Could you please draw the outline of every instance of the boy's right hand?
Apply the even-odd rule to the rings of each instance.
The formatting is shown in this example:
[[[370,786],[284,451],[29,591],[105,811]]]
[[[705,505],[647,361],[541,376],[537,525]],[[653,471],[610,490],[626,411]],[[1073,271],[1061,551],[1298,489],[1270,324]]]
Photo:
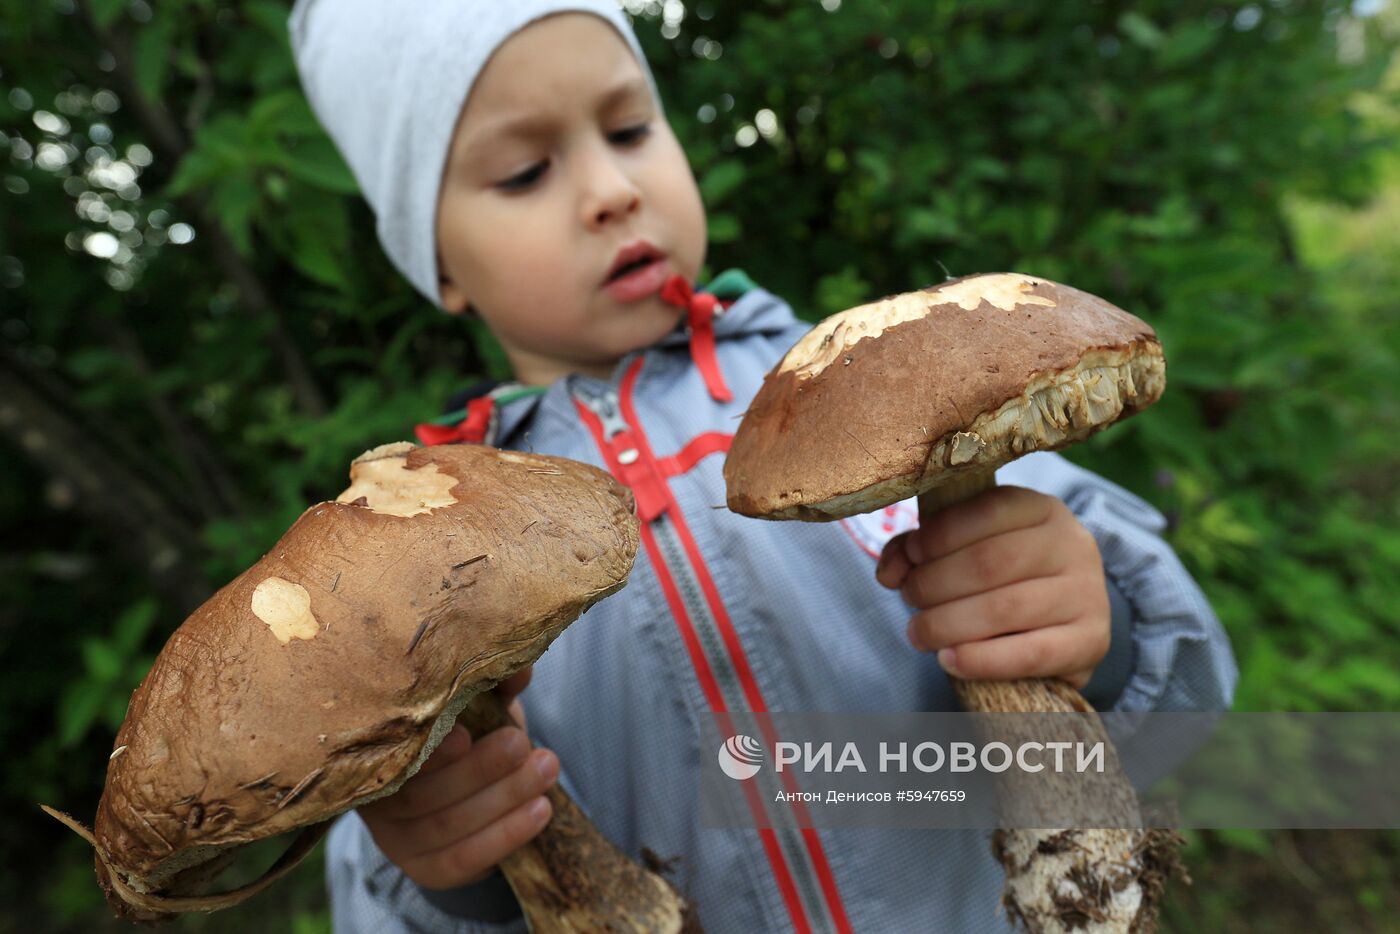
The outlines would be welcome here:
[[[510,702],[511,715],[522,727],[502,727],[475,741],[464,727],[456,724],[415,775],[393,794],[357,809],[381,851],[413,881],[428,889],[452,888],[484,880],[502,859],[536,836],[549,821],[553,808],[543,794],[559,776],[558,758],[546,749],[531,749],[524,728],[524,715],[518,699]],[[531,671],[528,667],[494,688],[508,701],[528,685]]]

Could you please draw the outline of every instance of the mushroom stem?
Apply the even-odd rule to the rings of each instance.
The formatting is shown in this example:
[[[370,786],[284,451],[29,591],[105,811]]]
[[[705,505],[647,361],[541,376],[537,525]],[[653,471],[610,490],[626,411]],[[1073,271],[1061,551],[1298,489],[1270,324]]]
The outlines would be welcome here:
[[[1078,829],[997,829],[991,847],[1006,872],[1002,903],[1010,919],[1032,934],[1055,934],[1085,931],[1100,934],[1149,934],[1156,929],[1158,906],[1166,881],[1174,874],[1185,875],[1177,853],[1184,840],[1175,830],[1142,827],[1136,794],[1093,707],[1070,685],[1056,677],[1001,681],[972,681],[949,676],[960,705],[970,713],[1070,713],[1091,715],[1072,718],[982,718],[981,727],[1009,744],[1034,738],[1007,736],[1020,731],[1026,734],[1056,730],[1055,739],[1105,744],[1106,756],[1101,781],[1095,783],[1078,774],[1075,785],[1059,786],[1052,780],[1004,772],[998,795],[1003,822],[1013,824],[1050,810],[1072,816],[1080,804],[1085,816]],[[928,521],[936,512],[996,487],[995,470],[969,470],[918,496],[920,521]],[[1093,828],[1093,823],[1105,823],[1105,808],[1112,809],[1116,828]]]
[[[1027,679],[1007,682],[985,681],[969,681],[949,676],[957,697],[964,710],[971,712],[1056,712],[1073,713],[1092,712],[1092,707],[1068,684],[1056,678]],[[940,510],[967,500],[996,487],[995,471],[989,470],[967,470],[918,496],[920,521],[927,521]]]
[[[521,905],[529,930],[535,934],[582,934],[596,931],[699,934],[702,930],[694,910],[666,880],[631,860],[598,831],[558,782],[546,792],[554,811],[548,824],[535,838],[500,862],[501,869]],[[494,691],[484,691],[457,716],[475,739],[512,722],[506,705]]]

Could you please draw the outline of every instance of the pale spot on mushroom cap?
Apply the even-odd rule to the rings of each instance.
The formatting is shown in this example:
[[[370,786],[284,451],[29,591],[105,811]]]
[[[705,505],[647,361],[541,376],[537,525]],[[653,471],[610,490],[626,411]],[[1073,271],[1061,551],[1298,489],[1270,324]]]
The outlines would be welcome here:
[[[433,509],[452,505],[458,501],[448,492],[457,482],[457,478],[439,471],[437,463],[431,463],[411,471],[406,465],[407,453],[414,447],[405,443],[398,454],[371,456],[389,450],[389,445],[378,448],[356,459],[351,466],[351,485],[337,497],[337,502],[353,503],[363,497],[368,508],[376,513],[407,517],[429,512]]]
[[[1084,354],[1075,366],[1042,372],[1031,379],[1022,395],[1011,398],[995,409],[980,413],[967,425],[939,439],[929,439],[929,451],[921,469],[889,476],[850,492],[817,501],[805,497],[801,488],[778,492],[763,518],[818,520],[839,519],[874,510],[926,492],[970,470],[991,470],[1034,450],[1057,450],[1083,439],[1121,418],[1127,412],[1142,409],[1158,400],[1165,386],[1165,363],[1159,343],[1134,343],[1126,349],[1098,349]]]
[[[419,446],[409,441],[400,441],[383,444],[367,450],[355,458],[351,464],[355,464],[385,458],[404,457]]]
[[[528,474],[536,476],[562,476],[564,472],[560,469],[555,461],[548,457],[506,450],[497,450],[496,455],[499,460],[509,463],[524,465]]]
[[[1031,294],[1029,290],[1038,284],[1039,280],[1021,275],[1008,273],[972,277],[940,286],[929,291],[938,303],[957,304],[965,310],[974,310],[984,301],[1002,310],[1011,310],[1020,305],[1035,305],[1055,307],[1056,303],[1047,297]]]
[[[320,627],[311,610],[309,592],[299,584],[277,577],[268,577],[255,588],[251,602],[252,612],[267,625],[277,639],[285,645],[293,638],[309,640],[318,634]]]
[[[819,323],[791,348],[779,366],[779,372],[796,371],[798,378],[813,378],[836,361],[846,359],[848,352],[861,340],[875,337],[897,325],[924,317],[937,305],[954,304],[966,310],[974,310],[984,301],[1005,311],[1020,305],[1056,306],[1053,300],[1029,292],[1040,280],[1012,273],[975,276],[921,291],[900,294],[838,313]]]

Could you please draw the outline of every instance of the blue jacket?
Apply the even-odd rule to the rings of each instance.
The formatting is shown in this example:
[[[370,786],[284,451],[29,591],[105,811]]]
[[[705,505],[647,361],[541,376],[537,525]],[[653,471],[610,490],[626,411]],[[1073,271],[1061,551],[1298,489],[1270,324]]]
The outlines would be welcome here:
[[[559,753],[565,785],[604,834],[635,858],[644,845],[663,857],[680,857],[672,882],[696,904],[707,931],[1005,932],[1010,928],[997,906],[1003,877],[982,831],[840,829],[798,830],[778,813],[772,831],[701,828],[696,817],[701,756],[699,723],[714,709],[788,711],[943,711],[956,709],[949,682],[933,655],[913,650],[905,635],[911,608],[873,580],[874,562],[885,540],[917,521],[914,503],[836,523],[761,522],[727,512],[721,468],[727,439],[768,370],[808,328],[779,298],[754,287],[715,320],[718,359],[734,401],[713,402],[680,331],[620,361],[610,382],[575,375],[500,405],[489,442],[569,457],[611,469],[637,492],[644,540],[628,585],[568,628],[537,663],[531,686],[522,696],[534,741]],[[1196,584],[1162,538],[1164,518],[1142,499],[1051,452],[1025,456],[998,471],[998,480],[1060,497],[1098,540],[1113,605],[1113,647],[1084,694],[1102,711],[1228,709],[1238,675],[1226,635]],[[452,892],[426,892],[380,855],[363,824],[352,812],[331,832],[326,862],[336,928],[340,932],[504,932],[526,930],[501,876]]]

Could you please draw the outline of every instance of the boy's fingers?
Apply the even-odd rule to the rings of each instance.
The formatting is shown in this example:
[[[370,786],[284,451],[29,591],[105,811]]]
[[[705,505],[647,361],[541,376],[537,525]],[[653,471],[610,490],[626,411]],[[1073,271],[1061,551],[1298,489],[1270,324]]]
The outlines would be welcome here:
[[[454,724],[437,748],[429,755],[412,781],[433,773],[459,759],[471,748],[473,741],[468,731],[462,725]]]
[[[891,538],[886,544],[882,551],[875,570],[875,576],[878,583],[889,589],[899,588],[903,583],[912,565],[907,557],[905,541],[910,533],[906,532]]]
[[[509,699],[522,692],[528,685],[532,677],[533,666],[527,666],[496,685],[495,689],[504,699]]]
[[[916,647],[924,651],[936,650],[978,640],[984,640],[1052,624],[1045,620],[1046,608],[1074,605],[1071,584],[1059,577],[1019,581],[993,590],[941,604],[914,614],[909,625],[909,638]]]
[[[404,871],[418,884],[428,889],[451,888],[479,880],[504,858],[535,837],[548,823],[552,810],[549,799],[537,795],[522,803],[508,813],[467,837],[422,857],[403,863]]]
[[[535,750],[517,769],[473,795],[412,821],[411,828],[417,853],[428,852],[444,848],[481,830],[529,800],[542,794],[558,777],[558,758],[546,750]]]
[[[1071,672],[1080,677],[1098,661],[1088,659],[1085,647],[1095,643],[1082,631],[1089,623],[1072,623],[957,645],[953,649],[950,673],[969,680],[1007,680],[1038,677],[1060,677],[1070,680],[1064,673]],[[1088,681],[1087,676],[1079,684],[1069,681],[1078,688]],[[940,664],[945,661],[940,652]]]
[[[359,809],[373,818],[401,821],[411,820],[431,814],[457,802],[467,799],[518,769],[531,748],[522,730],[505,726],[484,736],[472,746],[468,755],[462,756],[426,775],[421,773],[408,781],[395,794]]]
[[[1051,576],[1063,568],[1064,551],[1046,547],[1042,528],[1033,527],[1017,529],[977,541],[941,558],[910,568],[900,585],[902,596],[911,606],[927,608],[1002,587],[1018,581]]]
[[[1016,529],[1037,525],[1048,520],[1056,507],[1065,508],[1059,500],[1051,496],[1017,486],[999,486],[941,510],[910,533],[905,540],[907,557],[912,564],[919,564],[950,554],[976,541]]]
[[[522,704],[518,697],[510,701],[507,709],[510,717],[518,726],[523,731],[527,731],[527,724],[526,715]]]

